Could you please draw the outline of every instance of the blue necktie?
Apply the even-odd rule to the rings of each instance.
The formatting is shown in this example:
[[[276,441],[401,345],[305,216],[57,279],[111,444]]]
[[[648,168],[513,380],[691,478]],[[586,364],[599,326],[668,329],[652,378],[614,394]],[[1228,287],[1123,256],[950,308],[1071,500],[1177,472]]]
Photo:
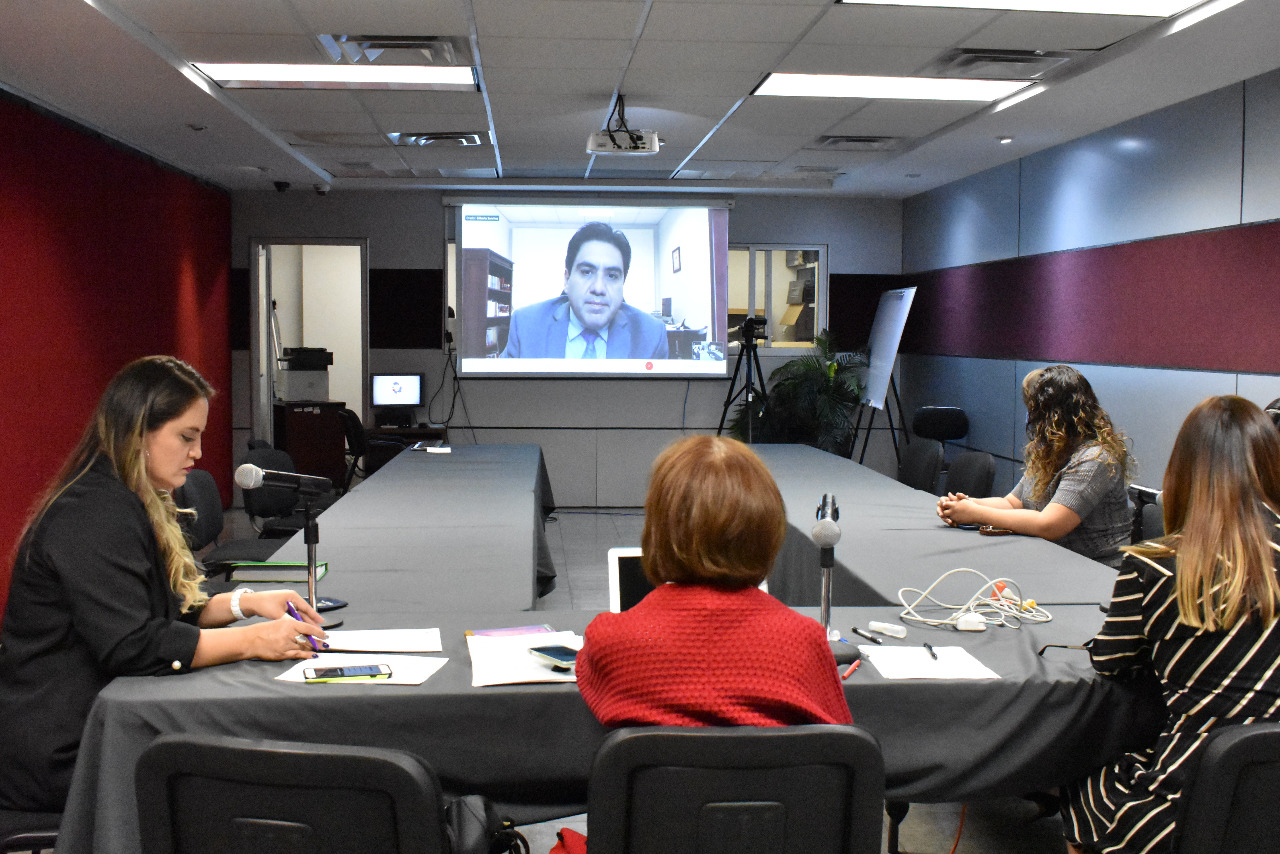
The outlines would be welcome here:
[[[581,335],[582,338],[585,343],[583,358],[591,358],[593,359],[600,358],[596,345],[599,338],[598,333],[584,330]]]

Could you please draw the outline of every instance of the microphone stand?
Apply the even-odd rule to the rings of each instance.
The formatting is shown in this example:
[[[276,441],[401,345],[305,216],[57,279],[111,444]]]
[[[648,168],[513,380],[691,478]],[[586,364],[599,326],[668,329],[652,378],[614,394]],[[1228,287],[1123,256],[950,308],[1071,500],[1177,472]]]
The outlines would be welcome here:
[[[309,493],[304,493],[304,540],[307,552],[307,570],[308,600],[312,608],[318,611],[317,605],[318,601],[316,588],[317,576],[318,517],[319,513],[315,506],[315,496]],[[342,619],[325,623],[321,626],[326,630],[339,627],[343,624]]]
[[[840,632],[831,628],[830,619],[832,580],[834,565],[834,546],[839,542],[841,534],[838,524],[839,512],[835,495],[824,494],[818,507],[816,515],[818,520],[814,526],[811,533],[815,542],[819,547],[819,564],[822,574],[822,581],[820,607],[820,620],[830,642],[840,642],[842,638]]]
[[[820,611],[820,620],[826,632],[829,641],[839,641],[841,637],[840,632],[831,628],[830,616],[832,577],[834,565],[834,546],[825,546],[820,548],[820,558],[819,562],[822,573],[822,581]]]

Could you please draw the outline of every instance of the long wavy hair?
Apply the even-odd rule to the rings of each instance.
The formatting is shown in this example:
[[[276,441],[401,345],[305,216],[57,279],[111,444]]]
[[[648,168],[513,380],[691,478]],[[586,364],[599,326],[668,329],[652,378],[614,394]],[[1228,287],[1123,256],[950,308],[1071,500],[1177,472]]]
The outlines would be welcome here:
[[[1103,450],[1106,463],[1113,474],[1119,468],[1127,478],[1132,468],[1132,457],[1128,450],[1125,435],[1115,429],[1086,378],[1072,367],[1060,364],[1032,371],[1023,379],[1022,392],[1028,415],[1026,430],[1028,441],[1025,450],[1026,473],[1033,484],[1032,497],[1041,501],[1047,496],[1053,479],[1080,447],[1094,442]]]
[[[1175,581],[1180,621],[1188,625],[1209,630],[1227,630],[1252,613],[1269,624],[1276,619],[1280,590],[1275,567],[1277,549],[1272,540],[1280,510],[1280,434],[1267,416],[1252,401],[1229,395],[1208,398],[1191,411],[1178,433],[1163,482],[1163,513],[1166,537],[1124,550],[1148,558],[1176,556]]]
[[[171,589],[181,598],[183,612],[203,604],[208,598],[199,585],[203,581],[178,521],[180,511],[168,491],[154,488],[147,475],[144,448],[145,435],[177,417],[200,398],[210,399],[215,391],[190,365],[170,356],[148,356],[130,363],[110,381],[78,443],[35,507],[23,535],[37,525],[54,502],[102,456],[109,460],[116,476],[141,499],[155,536]]]

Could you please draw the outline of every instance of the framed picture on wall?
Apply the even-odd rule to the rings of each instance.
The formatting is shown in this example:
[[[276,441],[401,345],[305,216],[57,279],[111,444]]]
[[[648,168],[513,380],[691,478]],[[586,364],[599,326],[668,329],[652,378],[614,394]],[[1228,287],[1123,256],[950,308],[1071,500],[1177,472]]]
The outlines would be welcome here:
[[[673,249],[671,254],[672,258],[672,268],[673,272],[680,272],[681,268],[681,251],[679,246]]]

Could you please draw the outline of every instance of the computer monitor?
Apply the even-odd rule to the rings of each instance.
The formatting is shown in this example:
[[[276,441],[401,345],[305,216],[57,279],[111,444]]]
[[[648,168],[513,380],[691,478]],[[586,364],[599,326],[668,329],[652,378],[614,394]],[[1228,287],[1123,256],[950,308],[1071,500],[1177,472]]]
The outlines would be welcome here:
[[[370,381],[371,394],[370,399],[372,406],[416,407],[422,405],[423,374],[372,374]]]

